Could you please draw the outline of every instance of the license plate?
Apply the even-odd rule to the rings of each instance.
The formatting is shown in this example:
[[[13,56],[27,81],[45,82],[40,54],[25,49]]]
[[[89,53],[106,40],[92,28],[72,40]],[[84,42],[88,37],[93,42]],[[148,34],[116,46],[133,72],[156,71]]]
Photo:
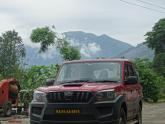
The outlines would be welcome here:
[[[56,109],[55,112],[57,114],[80,114],[80,109]]]

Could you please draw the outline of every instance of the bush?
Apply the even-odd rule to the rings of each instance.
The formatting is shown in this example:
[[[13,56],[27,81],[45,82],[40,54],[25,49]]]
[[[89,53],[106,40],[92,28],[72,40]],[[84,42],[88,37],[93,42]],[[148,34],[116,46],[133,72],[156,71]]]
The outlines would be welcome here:
[[[153,71],[152,66],[152,62],[151,62],[147,59],[137,59],[135,62],[137,70],[138,70],[140,78],[140,81],[143,87],[143,91],[144,99],[147,100],[149,99],[153,101],[153,102],[157,102],[159,98],[159,97],[161,82],[163,82],[163,77],[160,76],[160,75]]]
[[[33,94],[33,90],[21,90],[19,94],[20,101],[19,99],[19,101],[20,105],[24,107],[24,108],[28,108],[29,104],[32,100]]]
[[[31,101],[33,96],[32,97],[33,93],[33,90],[41,86],[44,86],[47,79],[51,78],[55,78],[57,72],[59,68],[59,65],[52,65],[48,66],[33,66],[29,68],[27,68],[24,72],[24,76],[21,82],[21,88],[20,97],[20,101],[21,105],[27,107],[28,105]]]
[[[55,78],[57,72],[59,67],[58,66],[60,65],[52,65],[48,66],[33,66],[25,70],[24,74],[24,78],[21,84],[21,88],[26,90],[27,89],[32,90],[37,88],[38,87],[45,85],[46,80],[50,78]]]

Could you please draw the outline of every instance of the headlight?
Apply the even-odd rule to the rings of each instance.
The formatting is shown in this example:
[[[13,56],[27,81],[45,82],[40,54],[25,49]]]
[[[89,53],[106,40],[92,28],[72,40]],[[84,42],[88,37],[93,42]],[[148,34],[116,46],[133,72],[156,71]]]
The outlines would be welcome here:
[[[115,99],[116,98],[116,94],[114,90],[113,89],[111,90],[104,90],[97,92],[96,96],[96,100],[97,102],[106,101],[111,101]]]
[[[46,102],[47,101],[46,94],[46,93],[39,91],[34,91],[33,97],[33,101],[36,102]]]

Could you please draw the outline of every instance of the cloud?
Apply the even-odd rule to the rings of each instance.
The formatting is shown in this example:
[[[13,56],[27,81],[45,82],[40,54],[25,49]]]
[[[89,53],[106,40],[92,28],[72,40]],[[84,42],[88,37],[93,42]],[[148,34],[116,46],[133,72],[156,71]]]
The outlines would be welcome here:
[[[89,58],[93,55],[96,55],[100,50],[101,52],[101,48],[100,45],[99,45],[95,43],[89,43],[87,44],[83,44],[81,48],[80,49],[81,54],[85,57]]]
[[[82,42],[76,42],[76,40],[74,39],[68,39],[68,40],[71,44],[72,45],[78,47],[80,50],[81,55],[85,57],[86,58],[91,58],[92,55],[95,55],[101,51],[101,49],[100,45],[94,42],[91,43],[91,42],[87,40],[88,39],[84,37],[84,41]]]
[[[69,41],[71,45],[79,47],[81,47],[81,43],[76,41],[73,39],[68,39],[68,41]]]
[[[55,56],[59,56],[59,54],[56,48],[54,47],[52,47],[48,49],[49,50],[43,53],[38,54],[38,57],[41,57],[45,60],[49,59],[53,59]]]

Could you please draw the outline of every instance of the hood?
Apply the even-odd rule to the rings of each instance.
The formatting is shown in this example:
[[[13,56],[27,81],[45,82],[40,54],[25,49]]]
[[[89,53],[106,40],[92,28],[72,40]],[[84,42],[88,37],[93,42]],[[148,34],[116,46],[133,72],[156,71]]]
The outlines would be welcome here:
[[[41,87],[36,90],[38,90],[44,92],[55,92],[70,91],[90,91],[94,92],[102,90],[110,89],[114,89],[120,86],[120,83],[75,83],[73,84],[68,84],[58,85],[46,87]]]

